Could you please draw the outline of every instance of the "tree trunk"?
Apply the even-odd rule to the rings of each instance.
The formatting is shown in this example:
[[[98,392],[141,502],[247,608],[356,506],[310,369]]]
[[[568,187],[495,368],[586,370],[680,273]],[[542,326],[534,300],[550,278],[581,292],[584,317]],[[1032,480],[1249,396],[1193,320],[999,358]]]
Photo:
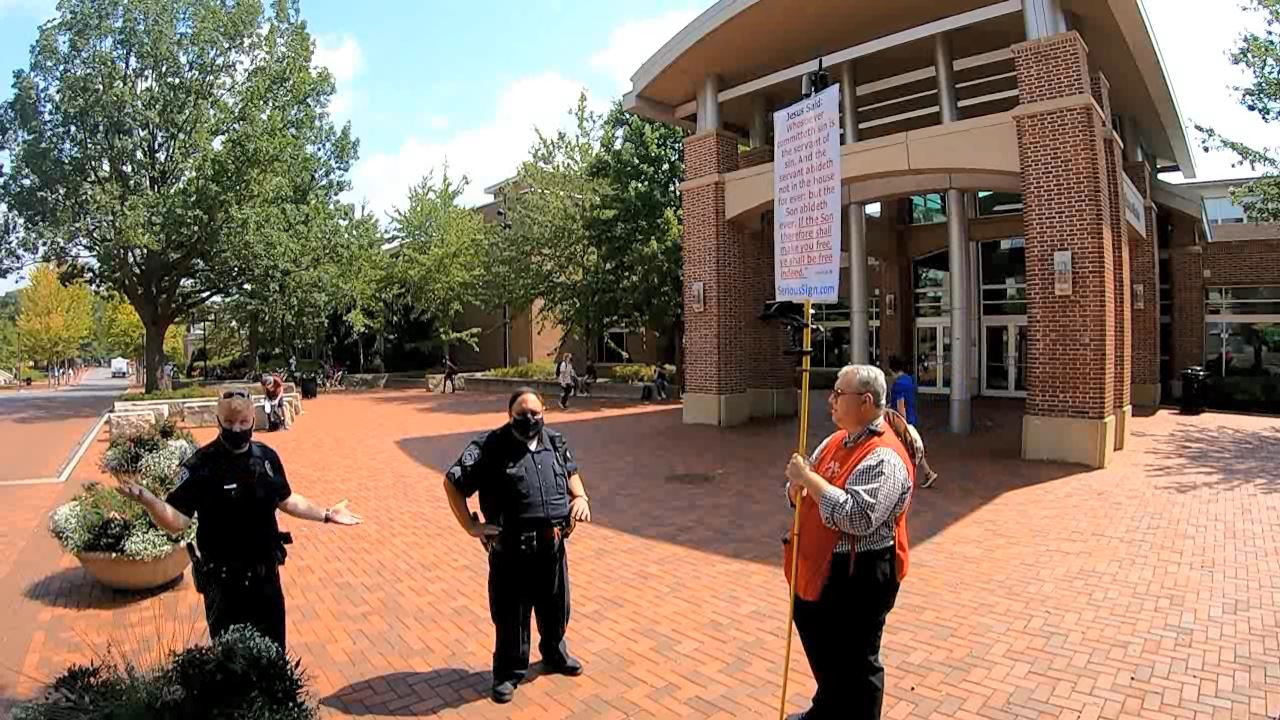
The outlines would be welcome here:
[[[144,352],[145,364],[145,392],[153,392],[159,389],[159,372],[163,362],[163,346],[165,335],[171,322],[160,318],[153,317],[144,320],[145,334]]]
[[[364,358],[363,339],[358,333],[356,338],[358,349],[358,365],[360,374],[364,374]]]
[[[248,350],[250,358],[249,363],[250,368],[253,373],[257,374],[259,370],[258,356],[259,352],[260,336],[260,330],[258,317],[255,312],[250,317],[248,336],[248,342],[249,346]]]

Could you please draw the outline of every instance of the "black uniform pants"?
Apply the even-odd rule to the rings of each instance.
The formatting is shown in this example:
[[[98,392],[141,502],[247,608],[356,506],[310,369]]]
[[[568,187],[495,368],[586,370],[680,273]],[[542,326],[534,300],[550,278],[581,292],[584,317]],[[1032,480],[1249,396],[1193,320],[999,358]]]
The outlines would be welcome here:
[[[819,600],[812,602],[796,599],[795,623],[818,688],[806,720],[870,720],[880,718],[884,692],[884,669],[879,656],[882,635],[887,616],[894,605],[899,587],[894,547],[858,553],[852,557],[853,573],[849,572],[850,554],[834,555],[829,579]]]
[[[226,571],[213,567],[208,572],[204,590],[205,613],[211,638],[216,639],[234,625],[249,625],[264,636],[272,640],[283,650],[286,646],[286,610],[278,568],[272,567],[255,571]]]
[[[490,555],[489,602],[496,637],[493,661],[494,684],[508,681],[521,682],[527,676],[531,641],[530,614],[535,615],[540,637],[539,649],[543,663],[562,666],[569,658],[564,638],[570,615],[570,593],[566,555],[563,541],[553,540],[547,534],[534,543],[522,543],[516,538],[501,537]]]

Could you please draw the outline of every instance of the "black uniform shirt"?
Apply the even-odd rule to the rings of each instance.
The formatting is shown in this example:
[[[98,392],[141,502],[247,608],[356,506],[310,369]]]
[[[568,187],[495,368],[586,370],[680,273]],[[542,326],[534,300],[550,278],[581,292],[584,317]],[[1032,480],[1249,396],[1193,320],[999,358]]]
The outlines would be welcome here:
[[[180,468],[178,484],[165,500],[182,514],[198,519],[196,542],[202,557],[211,563],[243,565],[274,563],[279,531],[276,515],[277,506],[292,494],[283,466],[274,450],[258,442],[252,442],[249,450],[241,453],[232,452],[218,439],[195,452]]]
[[[527,442],[516,437],[508,425],[478,437],[468,445],[459,459],[447,472],[447,478],[467,498],[479,491],[481,508],[486,522],[511,527],[543,521],[563,521],[569,517],[568,478],[577,473],[578,468],[563,436],[558,432],[544,429],[534,450],[530,450]]]

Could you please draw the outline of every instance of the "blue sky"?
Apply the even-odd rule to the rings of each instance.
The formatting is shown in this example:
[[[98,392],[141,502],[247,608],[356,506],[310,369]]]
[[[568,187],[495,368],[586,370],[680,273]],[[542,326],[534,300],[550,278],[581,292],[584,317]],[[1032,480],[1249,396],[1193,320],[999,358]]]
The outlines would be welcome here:
[[[596,0],[495,0],[454,3],[440,0],[373,0],[359,5],[333,0],[302,0],[302,11],[317,42],[317,61],[333,71],[339,87],[331,109],[340,121],[350,120],[361,143],[361,158],[353,172],[352,201],[366,200],[378,212],[400,203],[408,186],[447,160],[453,173],[468,175],[473,184],[467,200],[483,202],[483,188],[512,174],[533,139],[533,127],[552,128],[562,124],[579,91],[586,88],[594,105],[602,107],[629,87],[629,75],[683,25],[712,4],[712,0],[646,0],[637,4]],[[1145,0],[1186,118],[1190,121],[1212,124],[1247,140],[1265,144],[1268,133],[1237,106],[1227,86],[1238,77],[1224,57],[1243,21],[1233,0],[1207,14],[1195,0]],[[54,0],[0,0],[0,97],[8,96],[11,71],[25,66],[38,23],[53,14]],[[1199,157],[1200,178],[1237,177],[1227,157]],[[0,279],[0,293],[15,285],[15,279]]]

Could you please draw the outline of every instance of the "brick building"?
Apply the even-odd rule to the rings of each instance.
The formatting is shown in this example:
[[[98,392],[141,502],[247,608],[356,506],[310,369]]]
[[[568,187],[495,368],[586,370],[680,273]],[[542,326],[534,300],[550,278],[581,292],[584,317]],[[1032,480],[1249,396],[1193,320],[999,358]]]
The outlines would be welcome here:
[[[794,361],[782,355],[783,330],[757,319],[764,302],[773,298],[773,191],[772,112],[802,99],[819,60],[842,89],[842,201],[846,216],[841,304],[818,308],[817,321],[824,329],[814,364],[833,367],[900,356],[912,363],[923,391],[949,397],[951,430],[968,433],[970,400],[975,394],[1024,398],[1023,457],[1104,466],[1125,444],[1133,406],[1150,406],[1177,389],[1172,369],[1206,361],[1206,299],[1232,306],[1232,286],[1280,285],[1280,280],[1258,274],[1280,261],[1280,240],[1227,242],[1211,233],[1200,188],[1163,183],[1160,173],[1196,174],[1181,114],[1140,0],[870,0],[854,3],[808,3],[795,0],[721,0],[678,33],[635,73],[625,103],[630,111],[687,128],[684,185],[685,421],[725,425],[795,411]]]

